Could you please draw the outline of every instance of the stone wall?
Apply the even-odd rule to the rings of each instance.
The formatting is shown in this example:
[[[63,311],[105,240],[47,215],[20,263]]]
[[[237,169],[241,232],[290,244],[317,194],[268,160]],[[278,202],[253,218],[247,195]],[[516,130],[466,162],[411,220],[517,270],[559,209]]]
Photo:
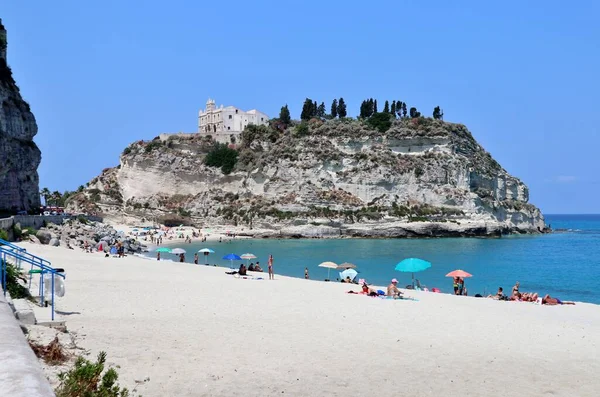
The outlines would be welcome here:
[[[55,396],[47,380],[35,355],[29,346],[19,325],[14,317],[13,312],[4,296],[0,292],[0,394],[4,396],[19,397],[50,397]]]
[[[17,223],[21,224],[21,228],[32,227],[36,229],[40,228],[46,223],[62,224],[65,219],[76,219],[76,216],[58,215],[51,215],[47,216],[43,215],[18,215],[7,218],[0,219],[0,228],[10,232],[13,225]],[[102,222],[103,218],[95,216],[84,216],[87,220],[97,222]]]

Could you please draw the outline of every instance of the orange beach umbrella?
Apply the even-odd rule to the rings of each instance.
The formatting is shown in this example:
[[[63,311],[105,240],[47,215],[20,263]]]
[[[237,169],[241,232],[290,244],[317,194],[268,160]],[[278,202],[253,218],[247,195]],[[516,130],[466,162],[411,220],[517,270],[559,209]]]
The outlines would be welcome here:
[[[446,274],[446,277],[458,277],[463,278],[472,277],[472,275],[471,274],[459,269]]]

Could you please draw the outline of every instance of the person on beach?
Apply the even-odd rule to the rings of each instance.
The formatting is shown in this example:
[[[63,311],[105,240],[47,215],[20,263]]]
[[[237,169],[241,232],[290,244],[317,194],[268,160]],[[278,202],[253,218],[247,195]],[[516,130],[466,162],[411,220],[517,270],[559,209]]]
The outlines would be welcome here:
[[[247,270],[250,271],[255,271],[254,263],[251,262]]]
[[[453,286],[454,294],[456,295],[460,294],[458,293],[459,287],[459,277],[454,277],[453,282]]]
[[[273,258],[272,253],[269,257],[268,264],[268,268],[269,280],[274,280],[273,262]]]
[[[157,252],[157,260],[160,261],[161,255],[161,253],[159,252]]]
[[[194,264],[196,264],[197,266],[198,262],[198,253],[195,253],[194,256]]]
[[[504,296],[503,292],[503,288],[499,286],[497,294],[493,295],[488,295],[488,298],[491,298],[497,300],[502,300]]]
[[[258,260],[254,266],[254,271],[259,272],[263,272],[263,270],[260,266]]]
[[[305,267],[305,279],[309,279],[309,274],[308,269],[309,268]]]
[[[512,296],[516,296],[519,292],[519,290],[520,284],[518,280],[514,286],[513,285],[512,292]]]
[[[402,293],[397,287],[397,283],[398,283],[397,279],[393,278],[387,288],[387,296],[392,298],[397,299],[402,297]]]
[[[461,276],[458,281],[458,295],[463,295],[464,289],[464,280]]]
[[[238,274],[242,276],[246,276],[247,274],[247,269],[245,265],[243,264],[241,264],[238,271]]]
[[[181,263],[185,262],[185,256],[182,252],[179,256],[179,258]]]
[[[546,296],[542,298],[541,303],[543,305],[574,305],[577,303],[570,301],[561,301],[561,300],[557,298],[553,298],[549,295],[546,295]]]

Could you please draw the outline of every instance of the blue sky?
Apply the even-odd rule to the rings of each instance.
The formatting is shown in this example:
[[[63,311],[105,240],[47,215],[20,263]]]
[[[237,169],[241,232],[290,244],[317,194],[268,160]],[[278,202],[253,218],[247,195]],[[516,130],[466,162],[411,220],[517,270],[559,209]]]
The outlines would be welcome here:
[[[600,142],[600,78],[600,2],[518,1],[491,2],[473,1],[380,1],[371,3],[342,1],[150,1],[50,2],[4,1],[0,16],[8,30],[8,59],[25,99],[30,103],[40,127],[36,139],[44,157],[39,170],[41,186],[56,190],[72,190],[117,163],[120,152],[132,141],[152,138],[162,132],[196,131],[197,112],[210,96],[220,104],[257,108],[274,117],[285,102],[297,118],[305,96],[329,104],[333,98],[345,97],[350,115],[357,116],[361,100],[368,97],[403,100],[428,115],[436,104],[444,109],[446,120],[465,123],[482,145],[511,173],[521,178],[531,189],[531,201],[547,213],[600,213],[600,178],[597,159]]]

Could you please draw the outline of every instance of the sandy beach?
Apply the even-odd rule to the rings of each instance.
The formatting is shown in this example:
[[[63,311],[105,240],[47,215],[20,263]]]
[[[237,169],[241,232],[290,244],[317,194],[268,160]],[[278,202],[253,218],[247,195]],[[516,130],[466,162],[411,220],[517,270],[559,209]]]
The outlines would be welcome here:
[[[397,394],[419,396],[547,396],[597,396],[600,385],[600,306],[582,303],[572,306],[547,306],[410,291],[406,293],[419,301],[395,301],[348,294],[348,289],[359,290],[358,286],[281,277],[273,281],[238,279],[226,274],[223,268],[150,260],[132,256],[120,259],[63,248],[23,243],[29,252],[51,259],[53,266],[66,269],[66,296],[57,300],[57,306],[79,346],[88,350],[93,358],[101,350],[108,352],[108,362],[120,366],[120,383],[145,396],[364,396]],[[285,260],[276,258],[275,269],[285,266]]]

